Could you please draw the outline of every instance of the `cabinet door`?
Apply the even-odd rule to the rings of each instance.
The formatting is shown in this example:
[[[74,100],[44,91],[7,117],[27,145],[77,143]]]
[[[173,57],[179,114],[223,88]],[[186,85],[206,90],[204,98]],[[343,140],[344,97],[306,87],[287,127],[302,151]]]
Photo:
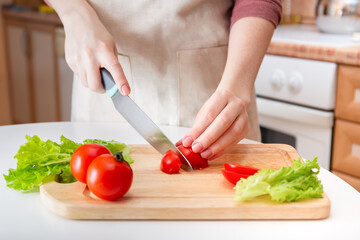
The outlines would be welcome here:
[[[36,122],[44,122],[57,121],[59,117],[58,96],[57,81],[56,76],[57,72],[56,65],[56,59],[53,28],[43,29],[32,27],[29,29],[31,40],[31,56],[32,54],[31,64],[33,80],[33,88],[35,107],[35,118]]]
[[[29,56],[28,33],[25,28],[19,25],[15,25],[7,24],[6,30],[7,34],[7,43],[8,49],[7,49],[9,65],[9,71],[11,99],[11,105],[14,123],[28,123],[33,122],[34,118],[32,113],[33,105],[33,99],[31,93],[32,85],[30,80],[29,82],[29,77],[28,60]]]
[[[335,125],[334,137],[333,148],[332,169],[341,172],[360,178],[360,124],[355,123],[338,119],[337,118]]]
[[[360,67],[340,65],[339,68],[337,90],[336,104],[335,113],[335,117],[360,123]]]
[[[64,42],[65,44],[65,33],[63,27],[58,27],[55,34],[56,36],[56,49],[58,66],[58,75],[60,110],[60,121],[70,121],[71,117],[71,99],[73,79],[73,73],[72,71],[66,62],[65,57]]]

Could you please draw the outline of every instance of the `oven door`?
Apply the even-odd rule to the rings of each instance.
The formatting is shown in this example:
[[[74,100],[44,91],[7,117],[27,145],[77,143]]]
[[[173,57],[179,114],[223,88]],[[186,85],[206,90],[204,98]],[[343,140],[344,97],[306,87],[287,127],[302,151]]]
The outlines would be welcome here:
[[[318,161],[320,166],[329,170],[330,166],[331,148],[331,143],[334,119],[333,111],[324,111],[310,108],[293,104],[286,103],[261,97],[257,97],[257,103],[259,118],[259,123],[261,128],[262,140],[263,143],[283,143],[291,145],[296,148],[302,158],[307,159],[311,159],[315,156],[318,156]]]

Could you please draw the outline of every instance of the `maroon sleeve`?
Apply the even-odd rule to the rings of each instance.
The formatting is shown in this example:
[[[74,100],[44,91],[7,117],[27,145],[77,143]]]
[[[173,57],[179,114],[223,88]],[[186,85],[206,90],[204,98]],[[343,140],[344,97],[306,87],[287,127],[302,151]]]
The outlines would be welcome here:
[[[273,23],[275,27],[280,23],[282,10],[281,0],[235,0],[234,9],[233,7],[231,21],[231,26],[237,21],[242,18],[247,17],[259,17],[267,20]]]

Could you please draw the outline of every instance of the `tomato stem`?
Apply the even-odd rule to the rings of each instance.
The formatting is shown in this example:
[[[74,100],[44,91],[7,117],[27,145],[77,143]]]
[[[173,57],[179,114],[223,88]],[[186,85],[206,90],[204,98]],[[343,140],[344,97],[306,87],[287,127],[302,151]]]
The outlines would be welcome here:
[[[123,156],[122,152],[118,152],[113,155],[116,159],[116,160],[120,162],[125,161],[125,160]]]

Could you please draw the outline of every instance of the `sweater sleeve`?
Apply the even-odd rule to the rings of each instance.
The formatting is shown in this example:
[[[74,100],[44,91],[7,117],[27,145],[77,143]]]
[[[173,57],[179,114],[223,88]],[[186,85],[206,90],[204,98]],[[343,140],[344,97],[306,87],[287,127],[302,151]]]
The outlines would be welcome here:
[[[237,21],[242,18],[247,17],[259,17],[267,20],[274,24],[275,27],[280,23],[282,10],[281,0],[235,0],[234,9],[233,7],[231,21],[231,26]]]

